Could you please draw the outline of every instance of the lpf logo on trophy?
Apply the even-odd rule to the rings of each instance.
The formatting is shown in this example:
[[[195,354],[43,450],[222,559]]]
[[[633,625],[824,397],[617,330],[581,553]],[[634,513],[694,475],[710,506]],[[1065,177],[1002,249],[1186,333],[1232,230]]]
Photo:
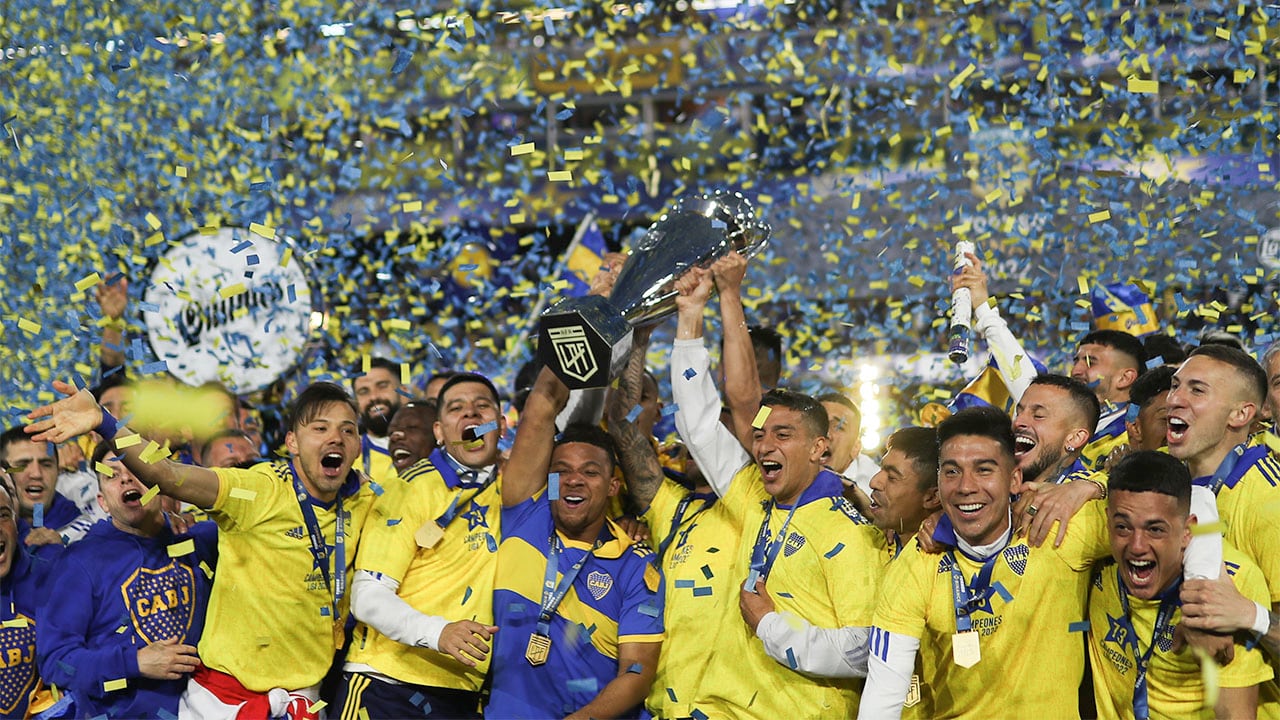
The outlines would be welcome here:
[[[750,202],[737,192],[720,191],[683,197],[651,226],[622,268],[609,298],[593,295],[563,299],[543,312],[539,324],[539,357],[571,389],[605,387],[621,372],[630,350],[633,328],[652,325],[676,311],[674,282],[693,266],[706,267],[734,249],[749,258],[761,250],[771,235],[770,226],[758,219]]]

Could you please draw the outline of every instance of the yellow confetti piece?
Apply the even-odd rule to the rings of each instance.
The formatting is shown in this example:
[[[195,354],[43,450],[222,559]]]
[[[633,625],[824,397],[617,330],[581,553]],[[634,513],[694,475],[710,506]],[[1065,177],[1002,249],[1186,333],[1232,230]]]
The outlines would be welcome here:
[[[1147,94],[1157,94],[1159,91],[1159,83],[1155,80],[1146,80],[1138,78],[1130,78],[1128,81],[1128,91],[1132,93]]]
[[[244,488],[236,487],[230,490],[229,495],[231,498],[244,500],[247,501],[254,501],[256,498],[256,491]]]
[[[371,369],[371,356],[365,353],[362,357],[362,374],[368,374]]]
[[[411,364],[407,362],[400,365],[400,381],[402,385],[409,385],[411,381]]]
[[[175,175],[180,178],[187,178],[188,174],[187,167],[179,165],[175,167]]]
[[[195,545],[193,539],[188,539],[181,542],[173,544],[168,546],[167,551],[170,558],[175,558],[184,556],[195,553]]]
[[[954,90],[967,80],[975,71],[977,67],[971,63],[953,78],[949,83],[950,89]]]
[[[145,215],[145,220],[149,227],[154,231],[160,230],[162,224],[155,214],[150,212]]]
[[[412,325],[409,321],[402,319],[388,319],[383,324],[385,329],[392,330],[399,330],[408,331],[412,329]]]
[[[119,679],[109,680],[104,682],[103,685],[104,692],[112,692],[126,689],[128,685],[127,679],[121,678]]]
[[[402,210],[407,213],[416,213],[422,211],[423,203],[420,201],[411,201],[403,204]]]
[[[41,325],[25,318],[19,318],[18,323],[17,322],[19,328],[24,331],[31,334],[39,334],[41,331]]]
[[[18,617],[0,622],[0,627],[7,628],[24,628],[28,627],[28,622],[26,618]]]
[[[572,175],[571,171],[548,171],[547,174],[548,181],[553,182],[567,182],[572,180]]]
[[[158,231],[144,239],[144,247],[150,247],[164,243],[166,239],[162,231]]]
[[[237,283],[232,285],[226,286],[219,290],[219,296],[224,299],[230,298],[247,291],[247,287],[242,283]]]
[[[533,153],[535,149],[535,145],[532,141],[514,146],[511,149],[511,157],[519,156]]]
[[[274,239],[275,233],[274,228],[258,223],[250,223],[250,231],[266,239]]]
[[[316,713],[320,710],[327,706],[326,702],[322,700],[318,700],[307,708],[307,713],[312,714]]]
[[[287,247],[284,251],[281,258],[280,263],[280,267],[285,268],[288,266],[293,254],[293,247]]]
[[[115,472],[113,468],[101,462],[97,462],[95,465],[95,471],[109,478],[114,476]]]
[[[762,428],[767,420],[771,412],[771,406],[761,406],[752,422],[752,427],[758,429]]]
[[[207,578],[212,579],[214,575],[212,568],[204,561],[202,561],[199,566],[202,571],[206,576]]]
[[[1077,277],[1078,287],[1081,294],[1088,294],[1089,288],[1088,279],[1082,275]]]
[[[567,161],[579,161],[583,159],[585,153],[580,149],[571,149],[564,152],[564,159]]]
[[[1221,522],[1213,522],[1215,523],[1195,524],[1191,526],[1190,531],[1192,535],[1206,535],[1224,533],[1226,529],[1225,523]]]
[[[145,506],[153,500],[159,495],[160,489],[158,485],[150,487],[141,497],[140,500],[141,504]]]
[[[117,449],[122,450],[139,444],[142,442],[142,438],[139,434],[135,433],[133,434],[115,438],[115,442]]]
[[[101,277],[98,272],[93,272],[83,278],[75,283],[75,286],[78,291],[83,292],[101,282]]]
[[[1088,215],[1088,219],[1091,224],[1105,221],[1110,219],[1111,217],[1109,210],[1102,210]]]

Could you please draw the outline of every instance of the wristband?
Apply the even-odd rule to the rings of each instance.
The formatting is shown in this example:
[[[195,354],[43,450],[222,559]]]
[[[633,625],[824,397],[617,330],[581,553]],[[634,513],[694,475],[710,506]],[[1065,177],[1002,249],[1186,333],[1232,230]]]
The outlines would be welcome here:
[[[1267,634],[1270,628],[1270,611],[1262,605],[1255,602],[1256,610],[1256,619],[1251,629],[1255,633],[1260,636]]]
[[[109,441],[113,439],[117,433],[118,429],[118,422],[105,408],[101,408],[102,419],[99,425],[95,428],[95,432],[105,440]]]

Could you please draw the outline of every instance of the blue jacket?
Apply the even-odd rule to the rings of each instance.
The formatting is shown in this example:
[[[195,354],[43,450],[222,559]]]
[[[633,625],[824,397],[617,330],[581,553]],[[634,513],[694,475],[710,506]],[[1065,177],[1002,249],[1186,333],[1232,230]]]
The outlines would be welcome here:
[[[186,679],[165,681],[143,678],[138,668],[137,652],[149,644],[180,635],[182,644],[196,645],[202,632],[217,547],[216,526],[211,522],[196,523],[187,534],[174,535],[167,524],[156,538],[141,537],[119,530],[109,519],[97,522],[83,540],[68,547],[52,571],[58,589],[37,614],[37,646],[42,679],[67,691],[74,698],[74,716],[85,718],[101,716],[139,718],[174,717]],[[194,552],[170,558],[169,547],[193,539]]]
[[[19,548],[8,548],[5,552],[15,552],[10,571],[0,582],[0,718],[23,718],[28,706],[29,696],[36,683],[37,676],[35,623],[38,608],[42,606],[47,594],[50,563],[47,559],[35,555],[19,543]],[[61,546],[54,546],[60,552]]]

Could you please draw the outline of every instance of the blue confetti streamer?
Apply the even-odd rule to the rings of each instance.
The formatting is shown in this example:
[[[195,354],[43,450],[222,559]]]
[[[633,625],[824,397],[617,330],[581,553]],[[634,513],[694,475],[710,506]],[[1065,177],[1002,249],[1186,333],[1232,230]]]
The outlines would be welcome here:
[[[548,476],[548,499],[552,502],[560,499],[559,491],[559,477],[558,473],[550,473]]]

